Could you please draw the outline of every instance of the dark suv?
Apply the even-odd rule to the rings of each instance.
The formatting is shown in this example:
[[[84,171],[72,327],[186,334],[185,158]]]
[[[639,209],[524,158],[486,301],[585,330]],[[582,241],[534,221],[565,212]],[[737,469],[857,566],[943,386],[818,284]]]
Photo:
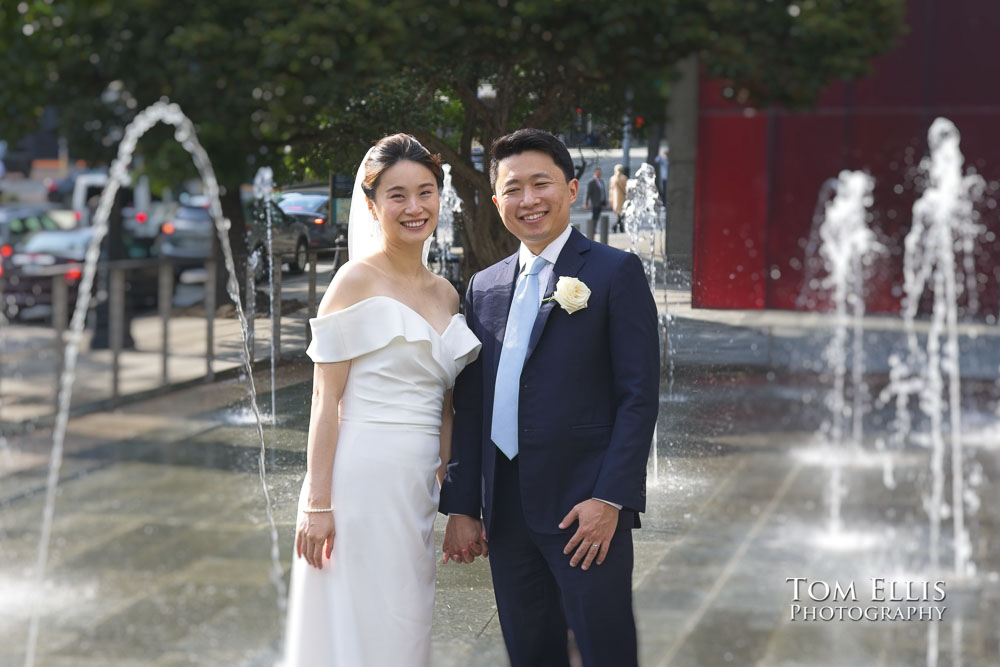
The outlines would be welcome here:
[[[316,250],[331,250],[338,247],[347,247],[347,225],[353,184],[343,177],[336,177],[334,181],[334,199],[330,199],[330,186],[323,184],[307,185],[288,188],[278,194],[277,203],[283,212],[303,223],[307,227],[310,239],[310,247]]]

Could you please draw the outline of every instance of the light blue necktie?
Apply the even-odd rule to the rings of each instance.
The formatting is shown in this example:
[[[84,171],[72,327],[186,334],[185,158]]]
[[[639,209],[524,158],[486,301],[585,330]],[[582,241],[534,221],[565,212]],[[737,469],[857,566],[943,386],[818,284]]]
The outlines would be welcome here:
[[[491,432],[491,439],[511,461],[518,454],[518,407],[520,378],[527,351],[528,342],[540,306],[538,274],[548,261],[543,258],[538,256],[520,279],[515,292],[509,314],[496,379]]]

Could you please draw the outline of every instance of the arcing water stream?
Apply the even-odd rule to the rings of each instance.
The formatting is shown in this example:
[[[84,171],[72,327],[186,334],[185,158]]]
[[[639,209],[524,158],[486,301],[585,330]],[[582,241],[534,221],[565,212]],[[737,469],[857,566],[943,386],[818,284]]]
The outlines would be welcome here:
[[[271,545],[271,580],[278,592],[279,606],[284,609],[286,602],[286,591],[280,563],[277,531],[267,484],[265,466],[266,448],[261,419],[257,404],[247,339],[248,325],[241,305],[239,285],[228,235],[231,222],[223,216],[219,185],[207,154],[197,138],[193,124],[182,112],[178,105],[160,101],[141,111],[126,128],[115,159],[110,168],[110,179],[100,198],[93,222],[94,234],[86,253],[86,261],[79,287],[79,296],[74,308],[65,350],[65,365],[60,378],[58,406],[46,484],[46,492],[36,566],[33,573],[37,589],[41,589],[45,577],[55,509],[55,498],[62,464],[73,382],[79,348],[89,306],[89,298],[96,273],[102,239],[107,234],[109,217],[118,190],[128,179],[126,171],[141,137],[160,122],[175,126],[175,138],[191,156],[210,198],[210,212],[215,223],[228,274],[227,291],[234,304],[242,329],[242,355],[247,376],[250,401],[256,420],[260,446],[258,466],[270,529]],[[36,607],[31,614],[25,656],[25,667],[34,666],[39,626],[40,610]]]

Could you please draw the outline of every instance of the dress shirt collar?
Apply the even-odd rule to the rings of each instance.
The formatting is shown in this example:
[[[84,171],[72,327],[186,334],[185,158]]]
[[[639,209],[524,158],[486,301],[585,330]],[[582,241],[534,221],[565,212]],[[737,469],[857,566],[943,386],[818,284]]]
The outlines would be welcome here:
[[[547,260],[549,266],[554,266],[572,231],[572,225],[567,225],[566,229],[555,239],[543,249],[539,256]],[[519,266],[519,275],[524,271],[526,267],[530,266],[536,257],[522,242],[520,246],[518,258]]]

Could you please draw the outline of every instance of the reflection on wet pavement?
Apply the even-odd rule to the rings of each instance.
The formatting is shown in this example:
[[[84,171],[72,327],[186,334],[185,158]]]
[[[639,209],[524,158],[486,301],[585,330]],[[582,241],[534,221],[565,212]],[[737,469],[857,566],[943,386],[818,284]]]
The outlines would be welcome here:
[[[679,366],[670,392],[664,383],[658,429],[658,479],[649,478],[649,508],[636,535],[635,600],[643,665],[926,665],[930,634],[937,631],[939,665],[991,665],[1000,663],[1000,552],[994,508],[1000,505],[995,484],[980,487],[982,508],[971,525],[978,575],[963,580],[927,570],[926,449],[915,444],[892,457],[895,490],[883,485],[885,469],[873,442],[887,427],[889,413],[875,409],[866,418],[868,459],[844,462],[844,534],[827,534],[823,492],[828,473],[818,432],[827,413],[823,378],[807,373],[765,373],[753,368]],[[177,395],[74,421],[58,498],[49,581],[42,591],[25,586],[35,554],[44,488],[44,433],[10,439],[14,454],[29,464],[0,470],[0,662],[20,666],[30,609],[42,610],[39,665],[272,665],[278,654],[283,623],[268,576],[270,540],[256,469],[256,428],[238,419],[246,403],[236,381],[188,389]],[[434,665],[506,665],[486,562],[473,565],[440,567],[434,634]],[[280,423],[265,428],[269,450],[268,469],[286,572],[290,562],[295,504],[302,475],[311,384],[308,364],[286,364],[277,394]],[[942,621],[792,620],[795,605],[815,607],[946,607]],[[873,602],[873,580],[945,582],[945,601]],[[995,385],[971,380],[963,386],[970,422],[986,435],[997,427]],[[852,589],[857,600],[793,601],[792,577]],[[987,480],[1000,479],[995,445],[985,441],[969,453]],[[439,516],[438,545],[445,525]]]

